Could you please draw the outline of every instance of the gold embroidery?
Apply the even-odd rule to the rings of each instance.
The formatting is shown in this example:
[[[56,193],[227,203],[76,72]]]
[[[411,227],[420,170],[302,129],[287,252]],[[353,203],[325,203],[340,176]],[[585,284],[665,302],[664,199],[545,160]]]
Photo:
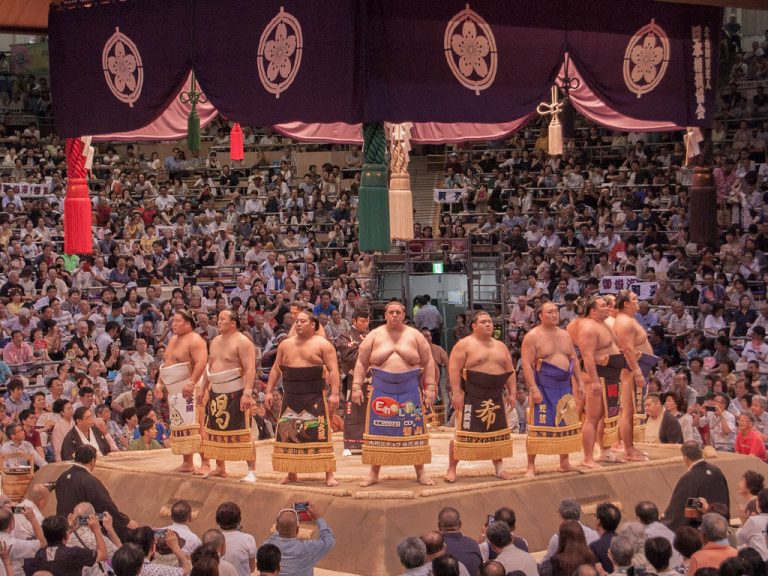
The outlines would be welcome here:
[[[493,400],[489,399],[482,401],[480,409],[476,410],[476,415],[486,426],[486,430],[489,430],[491,426],[495,423],[496,417],[496,411],[500,409],[500,406],[495,404]]]
[[[226,409],[227,405],[227,394],[221,394],[213,399],[210,404],[210,412],[216,423],[220,429],[227,429],[231,417],[229,413]]]

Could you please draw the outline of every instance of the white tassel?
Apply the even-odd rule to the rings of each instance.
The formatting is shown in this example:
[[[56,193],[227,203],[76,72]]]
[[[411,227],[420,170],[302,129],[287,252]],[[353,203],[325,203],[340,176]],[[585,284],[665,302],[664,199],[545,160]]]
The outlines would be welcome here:
[[[548,128],[548,151],[550,155],[560,155],[563,153],[563,149],[562,126],[559,121],[558,115],[553,115]]]

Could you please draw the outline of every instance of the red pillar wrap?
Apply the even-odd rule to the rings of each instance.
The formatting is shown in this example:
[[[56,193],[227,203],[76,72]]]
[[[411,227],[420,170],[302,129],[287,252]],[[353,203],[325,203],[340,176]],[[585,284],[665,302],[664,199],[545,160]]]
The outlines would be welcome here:
[[[92,254],[92,221],[91,212],[92,208],[87,183],[87,173],[85,167],[84,143],[81,139],[67,138],[65,147],[67,162],[67,192],[64,205],[65,243],[65,253],[70,254]]]
[[[235,123],[232,127],[230,133],[230,161],[243,161],[244,157],[243,142],[243,134],[239,124]]]

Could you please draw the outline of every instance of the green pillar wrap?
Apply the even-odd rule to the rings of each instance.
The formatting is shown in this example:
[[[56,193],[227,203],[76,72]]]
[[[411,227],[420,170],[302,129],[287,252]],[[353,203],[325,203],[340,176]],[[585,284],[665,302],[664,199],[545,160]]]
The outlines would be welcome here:
[[[390,250],[389,211],[387,177],[385,161],[386,143],[386,136],[383,123],[363,123],[364,149],[363,147],[364,162],[362,170],[358,210],[360,249],[364,251],[381,251],[386,252]]]

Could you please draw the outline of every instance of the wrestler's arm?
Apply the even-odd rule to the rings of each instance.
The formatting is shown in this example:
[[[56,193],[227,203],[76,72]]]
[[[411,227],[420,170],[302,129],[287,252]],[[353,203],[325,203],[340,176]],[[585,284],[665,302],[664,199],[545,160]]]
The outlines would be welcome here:
[[[284,347],[284,343],[281,343],[278,347],[274,363],[270,371],[265,394],[265,399],[264,403],[267,410],[271,409],[272,401],[272,392],[277,384],[277,380],[281,377],[281,373],[279,367],[282,361]]]
[[[579,400],[583,398],[584,394],[584,382],[583,375],[580,363],[576,353],[574,345],[571,343],[569,352],[569,356],[571,359],[573,368],[572,383],[573,388],[572,390],[575,397]]]
[[[328,370],[328,377],[331,390],[331,394],[328,400],[329,408],[330,412],[335,412],[339,404],[340,376],[338,362],[334,346],[327,341],[324,340],[322,348],[323,360],[325,365]]]
[[[240,403],[241,410],[245,411],[249,409],[253,403],[252,393],[256,374],[256,356],[255,347],[252,341],[246,337],[239,339],[238,346],[238,353],[241,363],[244,368],[243,380],[244,384],[244,388]]]
[[[466,339],[463,339],[456,343],[448,359],[448,374],[449,382],[452,392],[452,404],[457,413],[461,413],[463,409],[464,399],[464,393],[461,389],[460,385],[461,377],[461,372],[466,362]]]
[[[435,364],[430,345],[424,336],[413,328],[415,334],[421,365],[423,369],[425,400],[427,404],[432,405],[435,399],[436,391]]]
[[[198,334],[197,337],[192,339],[190,346],[190,356],[193,361],[193,368],[190,380],[183,388],[182,394],[188,398],[193,395],[195,386],[205,371],[208,360],[208,353],[206,343]]]
[[[640,379],[642,384],[643,375],[637,360],[637,352],[635,347],[634,328],[631,322],[625,321],[620,321],[618,326],[614,325],[614,332],[618,345],[624,356],[630,372],[632,372],[634,380]]]
[[[515,367],[511,356],[506,346],[500,342],[497,344],[503,349],[505,369],[511,373],[506,382],[506,386],[508,393],[507,403],[510,409],[516,407],[516,390],[517,384]]]
[[[599,383],[599,379],[596,368],[595,353],[597,349],[599,339],[597,331],[594,328],[586,327],[580,331],[580,340],[579,344],[582,354],[582,358],[585,370],[584,373],[586,376],[585,384],[589,385],[593,393]]]
[[[352,385],[353,391],[360,389],[370,366],[370,360],[374,342],[375,340],[375,331],[373,331],[363,340],[358,349],[358,353],[353,375]]]
[[[521,360],[524,378],[530,392],[531,398],[531,404],[541,403],[543,399],[541,393],[536,384],[534,369],[534,364],[536,360],[535,334],[529,333],[522,339],[521,350]]]

